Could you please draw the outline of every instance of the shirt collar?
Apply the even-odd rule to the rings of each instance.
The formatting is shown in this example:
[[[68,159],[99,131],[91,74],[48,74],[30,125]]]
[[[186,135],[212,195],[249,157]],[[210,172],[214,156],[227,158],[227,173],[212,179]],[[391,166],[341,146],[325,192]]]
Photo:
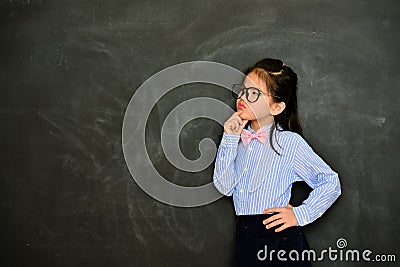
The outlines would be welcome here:
[[[266,130],[267,133],[269,133],[271,129],[274,124],[274,122],[271,123],[265,126],[263,126]],[[250,123],[247,128],[247,130],[248,130],[252,133],[253,133],[257,132],[251,128]]]

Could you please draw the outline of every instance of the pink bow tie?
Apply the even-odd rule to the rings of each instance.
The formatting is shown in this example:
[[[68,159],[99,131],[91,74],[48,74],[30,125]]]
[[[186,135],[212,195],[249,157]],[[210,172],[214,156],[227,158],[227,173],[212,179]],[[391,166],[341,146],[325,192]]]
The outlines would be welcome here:
[[[247,130],[243,129],[241,133],[241,138],[244,146],[247,146],[250,141],[255,138],[259,141],[264,144],[266,143],[266,135],[267,133],[265,127],[262,127],[255,133],[254,134]]]

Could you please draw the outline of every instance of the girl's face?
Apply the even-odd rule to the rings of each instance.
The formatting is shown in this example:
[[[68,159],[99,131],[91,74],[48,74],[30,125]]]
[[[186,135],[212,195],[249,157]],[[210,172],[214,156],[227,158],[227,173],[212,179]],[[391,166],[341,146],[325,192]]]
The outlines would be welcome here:
[[[269,92],[266,87],[266,83],[258,78],[252,71],[246,77],[243,84],[245,88],[254,87],[260,89],[262,93],[259,97],[257,101],[252,103],[247,100],[245,94],[240,98],[236,101],[237,110],[242,112],[239,116],[244,120],[252,121],[257,120],[260,125],[267,125],[273,121],[273,115],[271,111],[271,105],[273,105],[273,101],[271,96]]]

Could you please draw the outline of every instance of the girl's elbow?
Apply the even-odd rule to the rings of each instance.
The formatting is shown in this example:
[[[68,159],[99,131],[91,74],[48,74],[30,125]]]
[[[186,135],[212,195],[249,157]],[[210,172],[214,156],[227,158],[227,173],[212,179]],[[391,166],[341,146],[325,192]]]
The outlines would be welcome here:
[[[333,184],[333,191],[336,198],[336,199],[340,196],[342,192],[341,191],[341,186],[339,178],[337,173],[335,173],[335,176]]]
[[[330,177],[329,178],[325,180],[324,186],[325,188],[325,194],[330,196],[330,198],[336,200],[341,194],[341,187],[339,178],[337,173],[335,172],[334,172],[330,175],[326,177]]]
[[[222,194],[226,196],[231,196],[233,192],[233,191],[230,187],[226,186],[215,180],[214,181],[214,187]]]
[[[217,188],[217,189],[221,194],[230,197],[228,196],[232,196],[233,190],[231,190],[224,188]]]

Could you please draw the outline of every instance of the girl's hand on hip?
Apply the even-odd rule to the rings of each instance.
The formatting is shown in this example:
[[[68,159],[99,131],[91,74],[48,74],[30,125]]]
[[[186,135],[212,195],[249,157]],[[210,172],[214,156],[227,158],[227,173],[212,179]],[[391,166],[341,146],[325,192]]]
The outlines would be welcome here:
[[[275,232],[279,232],[289,227],[295,226],[299,225],[298,224],[297,220],[293,211],[293,207],[289,204],[285,207],[281,208],[271,208],[264,210],[264,214],[265,214],[273,212],[278,213],[276,214],[263,221],[263,224],[266,225],[266,228],[269,229],[276,226],[281,225],[281,226],[275,229]]]
[[[240,114],[244,111],[240,110],[236,112],[224,123],[224,133],[235,135],[240,135],[248,120],[243,120],[240,118]]]

